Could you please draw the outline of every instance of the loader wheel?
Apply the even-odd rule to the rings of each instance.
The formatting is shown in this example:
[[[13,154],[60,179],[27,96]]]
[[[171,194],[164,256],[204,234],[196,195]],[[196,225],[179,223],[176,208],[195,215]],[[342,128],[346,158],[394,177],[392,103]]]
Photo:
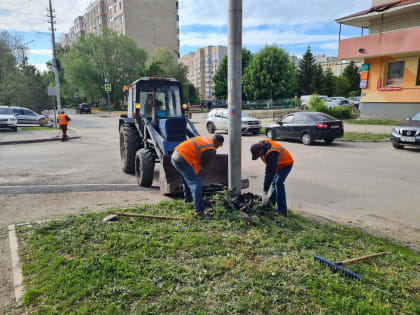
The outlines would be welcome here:
[[[151,151],[147,149],[141,149],[137,151],[135,159],[135,172],[137,180],[138,185],[145,187],[150,187],[153,182],[154,169],[155,163],[155,159]]]
[[[123,171],[128,174],[135,174],[135,163],[136,153],[142,146],[141,140],[139,135],[134,125],[127,124],[123,124],[120,129],[120,146],[121,166]]]
[[[215,127],[213,123],[209,122],[208,124],[207,122],[207,128],[208,132],[212,134],[213,132],[214,134],[215,128]]]

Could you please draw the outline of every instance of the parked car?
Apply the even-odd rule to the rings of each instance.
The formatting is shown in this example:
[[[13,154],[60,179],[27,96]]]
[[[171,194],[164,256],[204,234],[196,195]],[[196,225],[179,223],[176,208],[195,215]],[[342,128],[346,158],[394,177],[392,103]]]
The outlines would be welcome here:
[[[323,95],[302,95],[300,98],[300,104],[303,108],[307,108],[309,107],[309,103],[310,99],[314,96],[316,96],[324,100],[324,101],[329,98],[328,97]]]
[[[206,126],[209,133],[213,133],[217,130],[221,130],[228,131],[229,120],[228,111],[225,109],[214,109],[209,112],[206,123]],[[249,116],[246,112],[242,111],[242,121],[241,125],[242,133],[247,133],[258,134],[262,126],[260,120],[253,117]]]
[[[16,132],[17,130],[17,120],[11,108],[7,106],[0,106],[0,128],[7,128],[11,130]]]
[[[76,114],[86,113],[91,114],[91,106],[86,103],[82,103],[78,105],[77,104],[76,110]]]
[[[275,124],[266,127],[266,136],[271,139],[296,139],[301,140],[303,144],[310,145],[317,140],[323,140],[328,144],[333,142],[337,138],[342,137],[344,133],[343,122],[327,114],[318,112],[297,112],[286,115]]]
[[[394,148],[398,149],[402,149],[406,146],[415,146],[420,147],[420,112],[403,122],[399,125],[393,128],[391,136],[391,140]]]
[[[342,97],[330,97],[325,100],[325,103],[327,107],[331,107],[346,106],[352,106],[350,103],[346,98]]]
[[[360,101],[360,96],[355,97],[349,98],[349,101],[350,105],[355,106],[358,110]]]
[[[14,113],[14,114],[17,119],[17,123],[20,124],[34,124],[38,125],[43,126],[49,123],[49,119],[45,116],[37,113],[27,108],[14,106],[10,106],[10,107]]]

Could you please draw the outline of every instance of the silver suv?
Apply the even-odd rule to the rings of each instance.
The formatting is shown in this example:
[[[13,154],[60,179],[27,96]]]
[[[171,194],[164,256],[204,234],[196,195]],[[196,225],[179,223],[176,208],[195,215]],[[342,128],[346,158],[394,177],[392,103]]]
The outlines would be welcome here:
[[[229,119],[228,113],[227,109],[214,109],[209,112],[206,123],[206,126],[209,133],[213,133],[217,130],[221,130],[228,131]],[[242,133],[246,133],[259,134],[260,130],[262,126],[260,120],[253,117],[249,116],[246,112],[242,111],[242,121],[241,125]]]
[[[13,131],[17,131],[17,120],[11,108],[7,106],[0,106],[0,128],[7,128]]]

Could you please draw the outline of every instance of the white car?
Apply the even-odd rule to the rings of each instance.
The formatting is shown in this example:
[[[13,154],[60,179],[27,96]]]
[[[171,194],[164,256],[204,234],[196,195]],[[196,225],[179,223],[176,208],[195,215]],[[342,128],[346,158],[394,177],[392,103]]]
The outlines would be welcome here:
[[[217,130],[221,130],[228,131],[229,119],[228,113],[227,109],[214,109],[209,112],[206,123],[206,126],[209,133],[213,133]],[[253,117],[249,116],[246,112],[242,111],[242,121],[241,125],[242,133],[246,133],[259,134],[260,130],[262,126],[260,120]]]
[[[48,124],[48,120],[46,116],[42,115],[39,114],[27,108],[14,106],[10,106],[14,114],[17,119],[17,123],[20,124],[33,124],[43,126],[47,124]]]
[[[11,130],[16,132],[17,130],[17,120],[11,108],[7,106],[0,106],[0,128],[7,128]]]

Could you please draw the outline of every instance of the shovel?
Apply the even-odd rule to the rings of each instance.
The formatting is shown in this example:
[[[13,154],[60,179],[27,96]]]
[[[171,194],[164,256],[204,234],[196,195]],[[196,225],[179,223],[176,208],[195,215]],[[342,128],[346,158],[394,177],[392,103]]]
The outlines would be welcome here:
[[[170,220],[188,220],[187,218],[175,217],[158,216],[150,215],[146,215],[131,213],[126,213],[116,212],[118,213],[111,214],[107,216],[103,219],[103,222],[106,222],[111,221],[117,219],[118,216],[132,217],[147,218],[155,219]]]

